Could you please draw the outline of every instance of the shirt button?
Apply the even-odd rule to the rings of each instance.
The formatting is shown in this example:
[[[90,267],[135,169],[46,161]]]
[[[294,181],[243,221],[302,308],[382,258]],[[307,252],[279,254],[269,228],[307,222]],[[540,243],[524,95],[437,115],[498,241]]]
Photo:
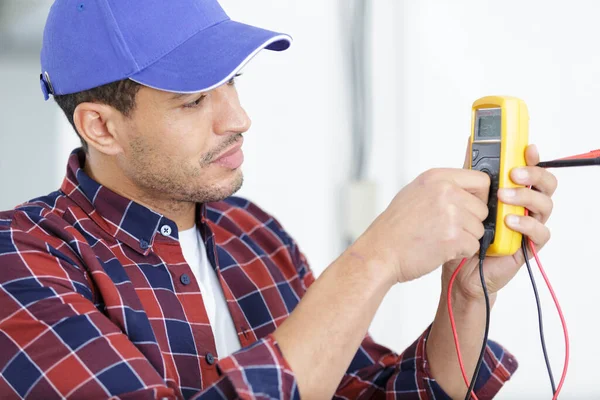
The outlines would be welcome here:
[[[140,242],[140,248],[145,249],[146,249],[150,246],[149,245],[148,241],[147,241],[143,239],[141,239]]]
[[[191,282],[190,278],[187,274],[183,274],[182,276],[181,274],[180,280],[182,284],[187,285]]]
[[[160,229],[161,234],[164,236],[170,236],[172,232],[172,228],[168,225],[163,225]]]
[[[207,353],[205,357],[206,361],[209,365],[213,365],[215,361],[215,360],[214,356],[210,353]]]

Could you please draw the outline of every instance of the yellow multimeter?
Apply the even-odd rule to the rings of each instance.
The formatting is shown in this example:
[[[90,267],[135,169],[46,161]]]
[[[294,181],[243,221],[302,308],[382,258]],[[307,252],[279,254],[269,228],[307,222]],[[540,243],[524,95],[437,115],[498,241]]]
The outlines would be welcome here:
[[[506,204],[498,201],[497,194],[499,188],[515,188],[520,186],[512,182],[509,175],[512,168],[526,166],[525,151],[528,144],[529,116],[526,104],[518,98],[505,96],[488,96],[475,101],[472,108],[471,145],[472,155],[470,169],[484,172],[488,174],[491,180],[490,195],[488,205],[490,213],[483,225],[494,230],[494,238],[486,254],[488,256],[502,256],[515,254],[521,246],[522,235],[508,228],[504,221],[508,214],[524,215],[524,208]]]

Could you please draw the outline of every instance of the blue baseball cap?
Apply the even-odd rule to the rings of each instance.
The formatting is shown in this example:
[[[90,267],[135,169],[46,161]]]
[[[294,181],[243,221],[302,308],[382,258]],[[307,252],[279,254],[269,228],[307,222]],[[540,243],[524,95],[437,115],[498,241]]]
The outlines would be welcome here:
[[[216,0],[54,0],[46,23],[41,54],[41,86],[46,101],[51,95],[61,95],[79,92],[124,79],[130,79],[146,86],[165,91],[184,93],[208,91],[229,81],[251,59],[262,49],[282,51],[289,47],[292,40],[290,36],[262,29],[231,20]]]

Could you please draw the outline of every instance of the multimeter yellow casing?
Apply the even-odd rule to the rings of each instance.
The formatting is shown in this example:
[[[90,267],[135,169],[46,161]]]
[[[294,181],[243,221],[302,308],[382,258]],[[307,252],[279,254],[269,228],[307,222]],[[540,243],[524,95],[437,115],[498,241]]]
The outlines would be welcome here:
[[[526,166],[525,153],[528,144],[529,116],[526,104],[518,98],[506,96],[488,96],[475,101],[472,108],[471,142],[471,156],[470,169],[482,171],[490,175],[491,182],[490,195],[488,205],[490,213],[484,223],[485,227],[493,228],[495,232],[494,239],[487,252],[486,256],[503,256],[516,254],[521,245],[522,235],[508,228],[505,223],[505,217],[510,214],[524,215],[524,208],[506,204],[498,201],[497,194],[499,188],[515,188],[520,186],[511,181],[509,174],[513,168]]]

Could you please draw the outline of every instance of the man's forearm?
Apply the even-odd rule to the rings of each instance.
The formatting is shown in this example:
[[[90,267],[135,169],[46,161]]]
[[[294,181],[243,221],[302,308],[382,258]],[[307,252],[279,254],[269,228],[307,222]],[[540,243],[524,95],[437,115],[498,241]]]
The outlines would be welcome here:
[[[434,322],[431,329],[427,343],[427,355],[432,376],[450,397],[454,399],[461,399],[465,397],[467,389],[462,376],[458,362],[450,321],[447,308],[446,290],[442,290],[440,302]],[[452,298],[453,309],[465,370],[470,381],[481,350],[485,326],[485,304],[484,299],[468,299],[457,295]],[[490,299],[492,307],[497,296],[492,295]]]
[[[302,300],[286,321],[275,331],[274,335],[284,356],[294,372],[302,398],[331,398],[366,334],[372,320],[385,295],[394,283],[387,266],[369,257],[367,247],[354,246],[346,252],[330,266],[309,289]]]

